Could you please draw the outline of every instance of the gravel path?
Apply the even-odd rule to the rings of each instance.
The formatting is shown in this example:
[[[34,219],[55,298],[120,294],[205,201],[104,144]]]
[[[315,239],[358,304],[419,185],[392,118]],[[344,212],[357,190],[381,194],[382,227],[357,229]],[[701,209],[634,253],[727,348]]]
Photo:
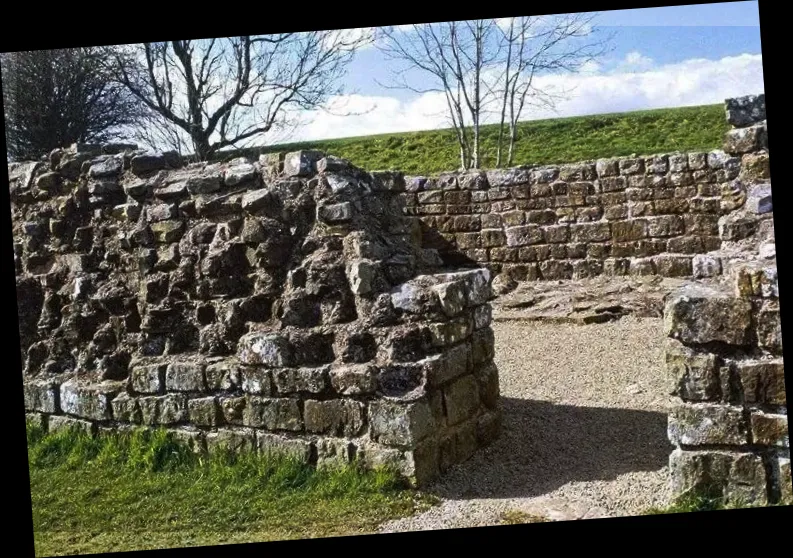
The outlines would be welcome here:
[[[667,408],[670,399],[665,392],[663,361],[663,337],[661,319],[626,317],[616,322],[593,325],[577,325],[515,322],[495,323],[496,363],[499,369],[503,415],[502,435],[495,443],[449,472],[428,490],[442,498],[442,504],[424,513],[384,524],[381,532],[467,527],[498,524],[503,511],[520,511],[556,520],[631,515],[668,502],[667,463],[671,448],[666,437]]]

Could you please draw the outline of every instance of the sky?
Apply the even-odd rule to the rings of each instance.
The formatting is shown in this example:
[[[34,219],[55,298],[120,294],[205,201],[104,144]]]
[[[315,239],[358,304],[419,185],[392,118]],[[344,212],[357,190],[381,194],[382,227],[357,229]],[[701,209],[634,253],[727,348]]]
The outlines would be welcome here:
[[[528,109],[521,119],[525,120],[682,106],[720,103],[730,97],[764,92],[758,8],[756,1],[750,1],[599,12],[592,24],[596,33],[612,36],[608,53],[576,74],[563,74],[543,77],[539,85],[563,90],[566,94],[553,110]],[[443,97],[436,93],[419,93],[387,87],[393,84],[392,71],[401,69],[373,45],[359,52],[349,66],[344,82],[346,95],[330,99],[327,104],[331,111],[316,110],[302,114],[303,125],[279,140],[304,141],[384,133],[416,131],[449,127]],[[405,76],[411,81],[424,79],[419,72],[410,72]]]

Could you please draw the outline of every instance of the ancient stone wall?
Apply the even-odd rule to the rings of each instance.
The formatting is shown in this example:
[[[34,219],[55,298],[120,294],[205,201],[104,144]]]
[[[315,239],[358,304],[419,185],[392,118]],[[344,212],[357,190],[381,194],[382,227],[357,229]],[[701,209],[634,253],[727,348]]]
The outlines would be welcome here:
[[[398,173],[367,173],[338,159],[311,152],[294,153],[274,169],[267,157],[256,163],[241,159],[222,164],[185,165],[173,154],[145,153],[130,145],[77,146],[52,153],[49,161],[12,164],[9,169],[25,404],[29,412],[51,428],[72,425],[94,432],[140,425],[168,427],[199,449],[221,447],[285,451],[316,465],[358,460],[368,465],[391,463],[416,482],[423,483],[498,435],[498,375],[493,360],[493,335],[490,325],[491,278],[488,269],[445,267],[435,250],[421,248],[417,222],[403,216],[404,177]]]
[[[675,448],[670,458],[673,490],[678,495],[694,490],[713,490],[733,504],[793,503],[791,480],[788,427],[771,190],[770,182],[749,187],[747,198],[740,208],[721,218],[719,223],[722,245],[718,251],[696,256],[695,265],[699,277],[722,276],[707,286],[692,284],[671,296],[665,308],[664,323],[667,340],[666,365],[670,381],[670,392],[677,401],[669,416],[668,435]],[[734,128],[728,132],[726,142],[735,151],[747,151],[755,145],[759,134],[764,132],[755,122],[765,119],[765,109],[753,97],[727,101],[727,115]]]
[[[748,187],[769,179],[764,95],[726,100],[727,121],[738,127],[728,133],[722,150],[607,159],[563,165],[449,173],[434,177],[407,177],[406,212],[419,218],[428,232],[426,245],[461,254],[515,280],[584,278],[603,274],[685,276],[714,272],[712,267],[700,272],[693,267],[694,256],[719,249],[723,241],[733,239],[720,228],[720,220],[745,204]]]
[[[776,267],[774,263],[758,260],[734,264],[729,272],[730,282],[714,287],[691,286],[673,294],[665,309],[665,332],[669,337],[666,352],[666,363],[670,381],[670,391],[678,400],[669,417],[668,431],[670,440],[676,447],[670,458],[673,487],[677,495],[692,489],[715,489],[731,503],[767,504],[782,501],[792,502],[788,425]]]

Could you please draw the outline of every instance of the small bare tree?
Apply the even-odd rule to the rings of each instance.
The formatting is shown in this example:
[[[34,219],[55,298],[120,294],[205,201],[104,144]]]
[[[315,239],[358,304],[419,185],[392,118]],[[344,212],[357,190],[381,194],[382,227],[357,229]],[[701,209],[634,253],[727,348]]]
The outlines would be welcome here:
[[[147,107],[154,119],[171,128],[158,134],[142,133],[153,140],[157,137],[171,147],[177,147],[187,136],[197,159],[204,160],[225,147],[245,145],[286,123],[295,110],[317,108],[330,97],[342,92],[338,83],[355,51],[370,39],[365,33],[329,31],[162,42],[131,45],[122,51],[112,50],[108,65],[116,79]]]
[[[411,25],[409,30],[392,27],[383,27],[378,30],[377,45],[387,58],[404,62],[407,67],[395,73],[396,85],[390,87],[404,88],[418,93],[443,92],[450,118],[459,146],[462,169],[479,168],[481,164],[480,149],[480,128],[488,101],[489,92],[483,85],[483,75],[497,57],[498,52],[493,46],[496,31],[495,20],[475,20],[469,21]],[[410,85],[405,77],[406,71],[413,68],[418,69],[431,78],[426,85],[418,86]]]
[[[555,16],[532,16],[508,18],[499,22],[502,44],[500,50],[504,54],[500,64],[502,71],[499,89],[501,101],[496,167],[501,166],[503,158],[503,148],[506,124],[508,131],[508,143],[507,166],[513,165],[515,144],[517,137],[517,124],[523,113],[527,103],[553,108],[561,96],[550,91],[536,88],[535,78],[544,74],[576,71],[588,62],[593,61],[607,51],[608,38],[598,39],[593,38],[592,22],[597,14],[567,14]]]

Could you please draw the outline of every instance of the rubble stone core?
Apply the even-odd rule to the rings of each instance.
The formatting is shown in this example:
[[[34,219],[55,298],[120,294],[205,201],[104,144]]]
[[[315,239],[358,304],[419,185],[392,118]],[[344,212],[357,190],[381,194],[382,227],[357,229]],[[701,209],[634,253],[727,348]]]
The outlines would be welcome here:
[[[92,430],[133,425],[166,426],[190,440],[198,449],[218,446],[287,452],[313,464],[344,463],[356,458],[368,465],[391,464],[417,483],[426,482],[498,435],[498,374],[493,362],[493,333],[490,327],[491,275],[486,268],[444,265],[436,250],[422,248],[416,221],[403,215],[404,176],[396,172],[367,173],[337,159],[306,151],[290,155],[279,169],[245,160],[182,166],[169,155],[77,145],[54,153],[49,164],[36,162],[10,165],[25,405],[29,411],[48,415],[50,426],[73,424]]]

